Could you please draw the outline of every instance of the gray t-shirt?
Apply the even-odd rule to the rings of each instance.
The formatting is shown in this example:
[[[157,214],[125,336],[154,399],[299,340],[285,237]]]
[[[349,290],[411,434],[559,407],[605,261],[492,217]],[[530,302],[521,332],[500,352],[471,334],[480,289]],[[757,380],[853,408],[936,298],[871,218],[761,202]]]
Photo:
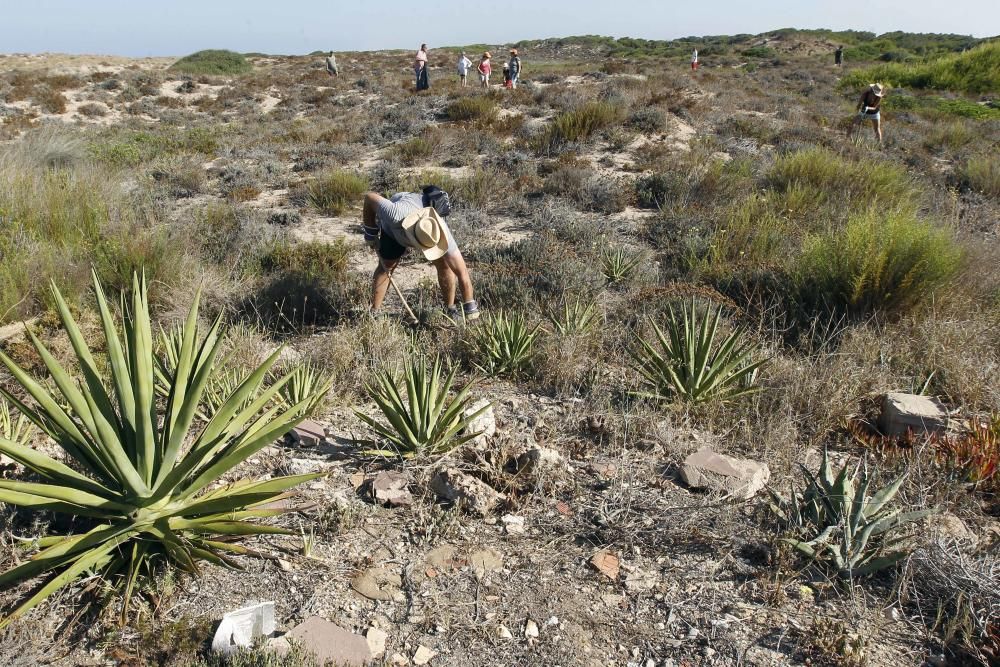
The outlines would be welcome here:
[[[376,217],[382,232],[390,235],[396,242],[405,247],[414,247],[402,230],[402,222],[407,215],[416,210],[424,208],[422,193],[401,192],[395,194],[389,199],[380,199],[376,211]],[[448,253],[457,249],[457,245],[446,221],[442,217],[442,226],[448,240]]]

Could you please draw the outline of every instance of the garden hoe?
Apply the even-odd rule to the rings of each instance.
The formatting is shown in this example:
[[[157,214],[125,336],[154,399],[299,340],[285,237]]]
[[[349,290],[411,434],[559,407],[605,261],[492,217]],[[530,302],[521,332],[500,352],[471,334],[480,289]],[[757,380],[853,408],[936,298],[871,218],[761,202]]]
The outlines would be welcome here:
[[[419,320],[409,306],[407,301],[402,292],[393,279],[393,271],[391,268],[388,273],[388,278],[389,284],[393,287],[403,304],[405,309],[409,316],[408,324],[415,326],[419,324]]]

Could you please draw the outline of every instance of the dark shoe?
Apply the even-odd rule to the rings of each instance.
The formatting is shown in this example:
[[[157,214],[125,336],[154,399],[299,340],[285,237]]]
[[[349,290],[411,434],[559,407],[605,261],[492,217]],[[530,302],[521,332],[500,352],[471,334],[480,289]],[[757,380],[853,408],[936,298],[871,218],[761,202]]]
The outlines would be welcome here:
[[[452,306],[450,307],[445,307],[444,312],[445,317],[449,319],[451,322],[456,324],[461,323],[462,319],[461,314],[456,306]]]
[[[466,321],[472,321],[477,320],[480,316],[480,312],[476,301],[472,300],[463,304],[463,310]]]

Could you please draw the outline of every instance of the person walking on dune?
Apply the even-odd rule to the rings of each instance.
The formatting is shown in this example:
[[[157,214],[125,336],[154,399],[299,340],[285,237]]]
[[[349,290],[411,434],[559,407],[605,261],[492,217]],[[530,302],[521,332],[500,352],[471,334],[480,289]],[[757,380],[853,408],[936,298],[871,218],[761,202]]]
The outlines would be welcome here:
[[[326,66],[326,70],[330,76],[339,77],[339,70],[334,52],[330,51],[327,56],[325,60]]]
[[[488,89],[490,86],[490,74],[493,70],[493,65],[490,64],[490,60],[491,56],[488,50],[479,61],[479,85]]]
[[[450,205],[447,193],[434,186],[425,186],[422,192],[400,192],[387,199],[374,192],[366,193],[363,203],[362,225],[366,244],[376,252],[379,262],[373,274],[371,311],[377,317],[385,298],[392,272],[409,249],[418,250],[436,269],[447,316],[454,321],[478,319],[480,314],[469,272],[461,252],[445,219],[450,212]],[[463,299],[462,312],[456,305],[456,295],[459,290]]]
[[[510,86],[512,89],[516,89],[519,81],[519,77],[522,70],[521,59],[520,59],[517,48],[512,48],[510,51],[509,70],[510,76]]]
[[[871,83],[861,96],[857,106],[857,115],[853,118],[848,130],[848,138],[852,137],[858,126],[865,120],[871,121],[876,137],[881,145],[883,136],[880,119],[880,106],[884,96],[885,89],[881,83]]]
[[[457,72],[460,78],[461,86],[463,87],[467,87],[467,78],[469,70],[473,64],[471,60],[467,58],[466,54],[463,50],[457,64]]]
[[[414,64],[414,69],[416,80],[416,90],[419,91],[429,89],[429,80],[427,68],[428,59],[427,44],[422,44],[415,57]]]
[[[843,54],[844,48],[841,44],[835,51],[834,55],[835,59],[835,66],[842,67],[843,59]]]
[[[694,49],[691,60],[691,68],[693,72],[699,68],[698,52],[697,49]]]

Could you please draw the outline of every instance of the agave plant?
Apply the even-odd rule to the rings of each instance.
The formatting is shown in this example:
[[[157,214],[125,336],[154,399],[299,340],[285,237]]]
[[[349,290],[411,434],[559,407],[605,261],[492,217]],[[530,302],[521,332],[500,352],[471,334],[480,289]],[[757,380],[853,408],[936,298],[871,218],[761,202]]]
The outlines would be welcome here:
[[[567,299],[563,305],[562,312],[549,312],[548,318],[556,332],[564,336],[578,335],[589,331],[599,322],[599,311],[594,301],[584,302],[579,297],[571,304]]]
[[[474,384],[470,383],[452,398],[448,398],[456,373],[455,368],[442,380],[442,366],[439,358],[429,369],[426,360],[415,362],[408,361],[404,366],[402,379],[405,385],[406,401],[397,386],[395,374],[389,368],[376,373],[374,381],[366,385],[369,396],[376,404],[388,423],[384,424],[365,413],[356,410],[357,415],[394,449],[370,450],[364,453],[371,455],[410,457],[442,454],[476,437],[479,433],[461,433],[472,421],[491,406],[487,405],[469,414],[464,414],[472,403],[469,393]]]
[[[600,257],[603,273],[608,283],[613,284],[620,283],[631,276],[644,258],[642,253],[631,252],[621,246],[605,248],[601,253]]]
[[[231,541],[238,536],[290,532],[253,521],[282,513],[267,504],[288,496],[289,490],[317,475],[300,475],[259,481],[241,480],[216,487],[218,479],[301,421],[312,395],[291,406],[269,405],[291,377],[289,373],[264,389],[263,384],[280,350],[247,376],[206,423],[195,426],[197,412],[215,365],[220,345],[220,319],[202,337],[197,323],[199,295],[195,299],[183,327],[174,371],[167,377],[169,390],[164,401],[156,400],[153,344],[145,280],[134,276],[130,311],[119,327],[95,273],[94,288],[104,335],[107,364],[99,364],[57,288],[52,287],[55,304],[71,344],[82,378],[74,379],[32,333],[28,333],[57,390],[50,391],[0,351],[1,361],[31,399],[23,401],[1,387],[5,398],[60,446],[68,459],[67,464],[7,438],[0,438],[0,451],[36,474],[38,482],[0,480],[0,501],[36,510],[46,510],[79,518],[77,534],[44,536],[35,542],[40,550],[0,575],[0,588],[48,574],[44,584],[17,604],[0,623],[3,627],[86,573],[97,573],[124,593],[123,622],[137,584],[163,565],[197,573],[199,561],[238,568],[232,554],[253,554],[250,550]]]
[[[507,314],[502,311],[498,311],[476,328],[473,340],[473,346],[477,359],[474,363],[478,369],[490,376],[508,375],[516,376],[526,369],[534,354],[534,344],[540,325],[529,325],[522,314]]]
[[[675,397],[694,403],[716,400],[728,400],[760,390],[755,385],[758,370],[767,362],[767,358],[755,359],[755,346],[747,339],[745,330],[736,329],[719,342],[717,337],[722,308],[709,306],[703,316],[698,314],[694,299],[683,305],[680,318],[670,306],[665,333],[653,320],[649,321],[656,335],[655,345],[639,337],[640,350],[629,350],[636,368],[643,378],[644,390],[635,393],[639,396],[656,400],[668,400]]]
[[[10,408],[6,401],[0,399],[0,439],[14,442],[22,446],[27,445],[31,438],[32,434],[32,427],[23,414],[18,414],[16,417],[11,413]]]
[[[816,476],[803,466],[808,483],[804,493],[800,495],[793,488],[788,499],[771,490],[771,509],[789,526],[802,531],[819,532],[809,541],[792,538],[784,540],[800,552],[825,564],[840,576],[848,579],[869,574],[891,566],[910,553],[904,546],[906,538],[888,536],[893,530],[933,514],[934,510],[901,511],[889,508],[904,480],[900,478],[869,497],[871,479],[866,470],[852,472],[846,463],[834,478],[827,452],[824,450],[820,468]]]

